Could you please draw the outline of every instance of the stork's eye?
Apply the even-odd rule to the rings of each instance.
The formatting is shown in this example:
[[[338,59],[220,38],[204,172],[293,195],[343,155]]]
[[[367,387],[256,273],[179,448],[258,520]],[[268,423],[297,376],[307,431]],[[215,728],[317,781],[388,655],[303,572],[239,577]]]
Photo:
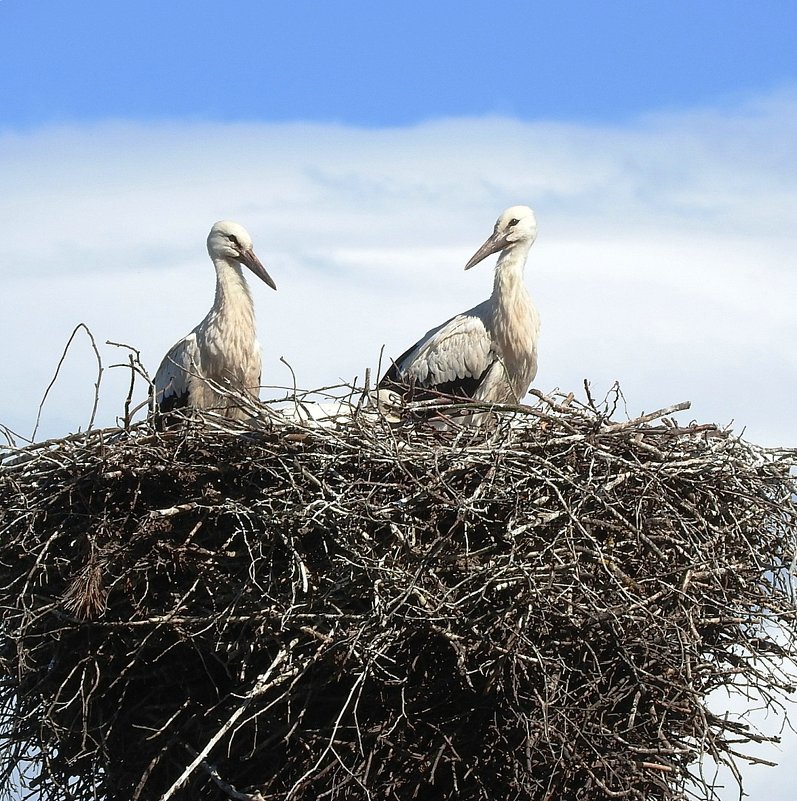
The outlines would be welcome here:
[[[232,234],[228,234],[228,238],[235,246],[240,247],[240,244],[236,236]]]
[[[509,221],[509,227],[512,227],[518,224],[519,222],[520,221],[516,218],[513,218],[513,219]]]

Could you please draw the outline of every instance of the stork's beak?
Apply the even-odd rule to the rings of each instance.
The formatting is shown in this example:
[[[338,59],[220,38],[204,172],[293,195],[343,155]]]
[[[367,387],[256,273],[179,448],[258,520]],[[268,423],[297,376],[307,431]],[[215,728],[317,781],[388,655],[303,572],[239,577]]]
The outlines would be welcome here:
[[[490,255],[505,248],[508,245],[507,238],[508,231],[501,232],[495,231],[484,243],[471,258],[466,264],[464,269],[468,270]]]
[[[257,276],[273,289],[277,289],[276,285],[257,256],[251,248],[240,253],[240,261],[245,265]]]

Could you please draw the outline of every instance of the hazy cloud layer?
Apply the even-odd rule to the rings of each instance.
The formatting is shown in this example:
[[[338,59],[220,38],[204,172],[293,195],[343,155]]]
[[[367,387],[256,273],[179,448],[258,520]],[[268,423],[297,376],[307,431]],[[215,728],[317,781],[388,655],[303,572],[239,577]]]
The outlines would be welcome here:
[[[265,355],[264,383],[289,383],[280,355],[293,364],[301,384],[309,387],[359,375],[375,364],[381,344],[394,356],[431,326],[486,296],[491,286],[488,263],[466,275],[461,268],[506,205],[525,201],[536,208],[541,230],[526,276],[544,319],[539,388],[577,389],[589,377],[600,394],[619,379],[632,412],[691,399],[696,417],[747,427],[749,437],[770,444],[796,444],[791,408],[797,377],[793,300],[797,295],[795,244],[797,95],[784,94],[748,101],[732,112],[704,110],[647,117],[628,128],[593,128],[502,119],[445,120],[403,129],[373,131],[321,125],[133,125],[120,123],[0,136],[0,170],[5,188],[0,203],[4,313],[0,326],[6,390],[0,402],[0,420],[28,434],[36,405],[74,324],[86,321],[100,342],[110,339],[136,345],[153,371],[166,348],[202,318],[212,299],[213,273],[203,243],[211,222],[225,216],[245,223],[279,285],[278,293],[254,287]],[[53,435],[86,423],[86,398],[93,394],[89,349],[81,345],[72,355],[45,411],[43,433]],[[113,380],[106,387],[100,422],[111,422],[120,402]]]

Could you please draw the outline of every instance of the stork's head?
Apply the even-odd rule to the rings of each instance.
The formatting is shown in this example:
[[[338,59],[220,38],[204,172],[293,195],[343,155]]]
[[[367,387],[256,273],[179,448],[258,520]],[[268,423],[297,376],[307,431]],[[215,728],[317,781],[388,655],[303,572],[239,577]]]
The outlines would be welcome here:
[[[215,223],[211,229],[207,242],[208,251],[212,259],[221,258],[232,259],[246,266],[257,276],[272,288],[276,290],[276,285],[255,253],[250,235],[243,226],[235,222],[224,220]]]
[[[518,205],[509,208],[503,212],[497,220],[492,234],[466,264],[465,269],[469,269],[480,262],[489,255],[512,246],[523,244],[527,249],[534,241],[537,234],[537,225],[534,213],[528,206]]]

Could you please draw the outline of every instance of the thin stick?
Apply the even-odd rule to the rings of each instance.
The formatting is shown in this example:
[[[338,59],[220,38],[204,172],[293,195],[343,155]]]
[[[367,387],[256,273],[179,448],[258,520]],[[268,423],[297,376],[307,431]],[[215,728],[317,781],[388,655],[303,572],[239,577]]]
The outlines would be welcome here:
[[[277,654],[268,669],[258,677],[252,690],[245,696],[243,701],[233,713],[227,721],[209,741],[186,768],[181,775],[161,798],[160,801],[168,801],[182,786],[207,756],[218,742],[243,714],[253,701],[273,687],[289,678],[291,674],[282,674],[272,681],[269,681],[270,676],[280,667],[287,657],[287,652],[281,649]]]
[[[691,406],[691,401],[684,401],[640,416],[631,420],[623,422],[605,425],[602,430],[605,432],[618,432],[627,429],[637,427],[643,424],[662,417],[681,411],[688,410]]]
[[[92,428],[98,407],[100,386],[103,370],[102,361],[93,335],[89,328],[83,323],[79,323],[74,329],[68,340],[60,358],[52,379],[46,389],[39,405],[35,426],[30,439],[34,441],[40,424],[40,420],[44,405],[51,390],[57,380],[62,366],[71,345],[77,333],[80,329],[84,330],[88,336],[95,354],[97,361],[98,368],[97,379],[95,383],[95,393],[91,416],[87,427],[88,431]]]

